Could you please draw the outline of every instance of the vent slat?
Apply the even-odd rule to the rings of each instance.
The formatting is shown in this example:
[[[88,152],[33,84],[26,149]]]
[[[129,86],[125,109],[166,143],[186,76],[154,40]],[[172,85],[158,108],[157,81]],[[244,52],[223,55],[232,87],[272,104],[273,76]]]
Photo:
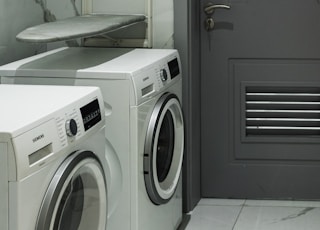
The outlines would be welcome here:
[[[314,96],[319,96],[320,98],[320,93],[246,93],[247,96],[301,96],[305,97]]]
[[[301,118],[248,118],[245,120],[250,121],[277,121],[282,122],[284,121],[293,122],[291,121],[296,122],[320,122],[320,119]]]
[[[263,129],[274,130],[320,130],[320,127],[293,127],[287,126],[289,127],[283,126],[284,127],[278,126],[247,126],[247,129],[255,129],[259,130]]]
[[[247,101],[246,104],[264,104],[279,105],[277,104],[282,105],[289,105],[287,104],[299,106],[300,105],[320,105],[320,102],[304,101],[306,102],[298,101]]]
[[[276,109],[278,110],[266,109],[249,109],[245,111],[248,113],[301,113],[299,114],[304,113],[315,113],[319,114],[320,112],[320,110],[284,110]]]
[[[274,110],[298,110],[296,109],[303,110],[320,110],[320,103],[319,105],[305,104],[300,104],[298,108],[295,104],[246,104],[246,109],[250,110],[251,109],[255,109]]]

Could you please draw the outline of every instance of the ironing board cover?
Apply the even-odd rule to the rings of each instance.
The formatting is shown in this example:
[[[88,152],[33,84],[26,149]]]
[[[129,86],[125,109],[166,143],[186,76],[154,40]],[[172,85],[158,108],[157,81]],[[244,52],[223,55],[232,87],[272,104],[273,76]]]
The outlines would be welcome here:
[[[60,41],[65,41],[80,38],[89,37],[102,34],[116,30],[129,25],[144,21],[147,18],[143,15],[122,15],[100,14],[92,14],[88,15],[85,15],[73,17],[65,19],[43,24],[28,28],[23,31],[16,36],[17,40],[25,42],[40,43],[46,43]]]

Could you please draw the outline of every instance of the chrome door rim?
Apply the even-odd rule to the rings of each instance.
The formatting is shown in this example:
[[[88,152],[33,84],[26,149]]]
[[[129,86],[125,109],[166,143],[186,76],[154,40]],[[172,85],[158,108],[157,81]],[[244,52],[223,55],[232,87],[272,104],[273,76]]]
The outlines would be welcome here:
[[[149,197],[153,203],[158,205],[167,203],[171,198],[173,196],[177,186],[181,172],[183,157],[184,134],[183,123],[183,118],[180,103],[176,95],[166,93],[158,100],[155,106],[150,119],[147,131],[144,152],[144,178],[147,191]],[[159,133],[162,126],[162,123],[167,112],[170,112],[173,122],[173,131],[175,136],[173,146],[173,153],[172,160],[169,171],[165,179],[161,183],[158,179],[157,170],[157,153]]]
[[[84,167],[89,167],[98,179],[99,180],[97,184],[98,186],[102,206],[99,209],[99,226],[105,228],[106,224],[107,216],[107,190],[104,171],[102,166],[99,160],[95,154],[89,151],[77,151],[69,156],[59,167],[51,181],[44,198],[41,206],[37,221],[36,230],[57,230],[54,227],[60,202],[65,190],[71,179],[75,174],[76,176],[78,170]]]

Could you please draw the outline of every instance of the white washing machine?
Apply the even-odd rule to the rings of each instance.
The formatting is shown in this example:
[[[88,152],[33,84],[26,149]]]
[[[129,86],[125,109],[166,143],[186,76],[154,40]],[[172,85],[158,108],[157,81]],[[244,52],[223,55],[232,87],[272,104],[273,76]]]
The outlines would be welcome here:
[[[0,85],[0,105],[1,109],[0,122],[0,230],[49,230],[58,229],[97,230],[106,229],[107,217],[107,181],[109,172],[104,143],[104,129],[105,121],[102,115],[104,111],[103,100],[99,88],[93,87],[43,86],[17,85]]]
[[[103,94],[105,111],[109,117],[106,121],[106,137],[114,148],[119,159],[120,173],[121,177],[113,188],[118,188],[114,191],[114,207],[109,209],[113,216],[110,221],[114,223],[112,229],[151,230],[176,229],[182,220],[182,201],[181,170],[183,158],[184,133],[183,118],[181,110],[182,90],[182,80],[179,56],[177,50],[155,49],[89,48],[62,48],[22,60],[0,67],[0,74],[2,83],[24,84],[42,84],[99,86]]]

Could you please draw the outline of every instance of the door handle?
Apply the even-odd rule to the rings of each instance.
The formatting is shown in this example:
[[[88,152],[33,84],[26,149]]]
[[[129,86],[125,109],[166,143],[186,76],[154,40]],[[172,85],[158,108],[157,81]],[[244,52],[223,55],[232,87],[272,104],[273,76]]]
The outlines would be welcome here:
[[[212,2],[208,2],[206,6],[204,8],[204,12],[205,12],[207,16],[212,16],[215,10],[218,9],[230,9],[231,7],[230,5],[222,4],[213,4]]]
[[[204,12],[205,12],[207,17],[204,23],[205,29],[208,31],[210,31],[214,29],[214,20],[212,16],[213,16],[215,10],[218,9],[229,9],[231,8],[230,5],[222,4],[213,4],[212,2],[208,2],[205,6],[204,8]]]

